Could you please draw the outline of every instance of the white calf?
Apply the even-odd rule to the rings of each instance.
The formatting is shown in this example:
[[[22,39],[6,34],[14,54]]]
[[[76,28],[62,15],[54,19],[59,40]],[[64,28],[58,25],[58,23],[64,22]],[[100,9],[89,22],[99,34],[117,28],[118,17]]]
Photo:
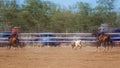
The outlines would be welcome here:
[[[85,45],[86,47],[85,42],[86,44],[85,40],[77,40],[73,42],[72,45],[72,49],[75,48],[80,47],[78,48],[83,48],[81,47]]]

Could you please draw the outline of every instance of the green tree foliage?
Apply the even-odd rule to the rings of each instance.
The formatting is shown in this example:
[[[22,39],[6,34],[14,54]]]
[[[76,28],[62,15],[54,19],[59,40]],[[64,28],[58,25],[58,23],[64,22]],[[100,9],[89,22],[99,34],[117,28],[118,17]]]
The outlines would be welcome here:
[[[19,7],[16,2],[16,0],[1,0],[0,3],[1,1],[0,5],[1,3],[1,24],[5,26],[2,26],[4,30],[9,30],[9,28],[10,28],[14,25],[18,25],[19,23],[18,15],[19,11]]]
[[[115,23],[116,17],[116,12],[114,12],[114,6],[115,0],[97,0],[98,6],[96,6],[95,10],[96,8],[95,12],[96,10],[96,14],[100,15],[101,21],[101,23],[107,23],[111,25],[113,25]]]
[[[18,0],[0,0],[0,31],[10,31],[13,26],[17,26],[21,27],[22,32],[90,32],[94,29],[97,29],[100,24],[105,23],[106,23],[112,26],[113,27],[119,27],[120,21],[120,16],[119,12],[115,12],[115,2],[118,0],[96,0],[97,6],[96,5],[94,9],[89,3],[79,2],[78,2],[74,5],[70,6],[70,8],[64,9],[66,8],[62,8],[58,5],[49,1],[43,0],[24,0],[24,3],[22,4],[20,4],[16,1]]]

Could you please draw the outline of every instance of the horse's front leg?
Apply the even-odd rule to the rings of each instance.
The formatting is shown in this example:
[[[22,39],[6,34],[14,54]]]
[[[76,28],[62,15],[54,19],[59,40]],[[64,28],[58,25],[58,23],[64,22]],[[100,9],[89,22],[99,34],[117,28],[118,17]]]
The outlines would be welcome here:
[[[8,44],[8,49],[11,49],[12,44]]]
[[[104,51],[108,51],[109,50],[109,46],[110,46],[108,42],[105,42],[104,45],[104,49],[105,47]]]
[[[106,42],[106,45],[107,51],[110,49],[108,48],[112,45],[108,42],[110,41]]]
[[[97,51],[101,51],[101,47],[103,46],[103,43],[99,43],[97,46]]]
[[[103,46],[104,50],[102,51],[106,51],[106,47],[107,47],[106,43],[104,42],[102,46]]]
[[[108,41],[108,46],[107,50],[112,50],[112,48],[116,45],[112,44],[114,43],[110,41],[109,43]]]
[[[101,43],[97,43],[96,46],[96,51],[97,53],[100,45],[100,44]]]
[[[80,49],[81,49],[83,45],[81,44],[78,45]]]

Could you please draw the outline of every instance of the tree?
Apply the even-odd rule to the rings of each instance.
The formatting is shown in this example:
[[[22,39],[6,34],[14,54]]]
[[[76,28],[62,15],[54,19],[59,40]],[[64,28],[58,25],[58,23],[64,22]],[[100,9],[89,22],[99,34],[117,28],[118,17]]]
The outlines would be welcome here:
[[[99,14],[101,17],[102,22],[100,23],[107,23],[111,25],[115,25],[114,24],[116,20],[116,13],[114,11],[114,6],[115,0],[97,0],[98,6],[96,6],[96,14]],[[110,22],[110,20],[111,20],[111,21]]]
[[[26,22],[29,24],[28,26],[29,29],[29,25],[30,25],[31,29],[30,27],[31,31],[32,29],[36,29],[34,31],[36,30],[36,32],[43,31],[44,30],[43,27],[46,27],[47,21],[47,15],[46,15],[48,7],[46,3],[41,0],[25,0],[25,4],[23,8],[25,9],[23,9],[26,14],[22,17],[27,17],[27,18]]]
[[[79,16],[79,20],[78,18],[79,23],[76,25],[79,25],[80,28],[81,26],[80,31],[84,31],[83,32],[87,30],[89,30],[89,25],[91,24],[91,20],[90,16],[91,18],[92,9],[88,3],[80,2],[79,1],[76,5],[77,13]]]
[[[3,26],[4,24],[3,30],[5,31],[9,31],[11,27],[18,24],[17,20],[18,22],[17,18],[18,20],[19,7],[16,2],[16,0],[2,0],[0,1],[1,3],[1,22]]]
[[[40,0],[24,0],[24,3],[22,4],[17,3],[17,1],[15,0],[0,0],[0,29],[2,29],[2,31],[7,31],[11,29],[11,27],[16,26],[22,27],[21,28],[22,32],[90,32],[94,29],[98,27],[99,25],[103,23],[107,23],[115,27],[119,22],[120,15],[116,12],[114,10],[114,4],[116,0],[97,0],[97,6],[94,7],[96,8],[92,8],[89,3],[82,2],[78,2],[74,5],[73,5],[69,8],[61,8],[60,5],[58,5],[50,1]]]

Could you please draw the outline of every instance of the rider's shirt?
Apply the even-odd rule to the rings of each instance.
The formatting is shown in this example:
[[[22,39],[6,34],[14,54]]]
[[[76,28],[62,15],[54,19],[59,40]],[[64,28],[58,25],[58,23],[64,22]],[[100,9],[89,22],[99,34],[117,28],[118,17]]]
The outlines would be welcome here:
[[[19,29],[15,28],[12,29],[12,34],[18,34],[20,32]]]
[[[105,27],[101,26],[100,28],[99,26],[99,31],[102,32],[107,32],[108,31],[107,27]]]

